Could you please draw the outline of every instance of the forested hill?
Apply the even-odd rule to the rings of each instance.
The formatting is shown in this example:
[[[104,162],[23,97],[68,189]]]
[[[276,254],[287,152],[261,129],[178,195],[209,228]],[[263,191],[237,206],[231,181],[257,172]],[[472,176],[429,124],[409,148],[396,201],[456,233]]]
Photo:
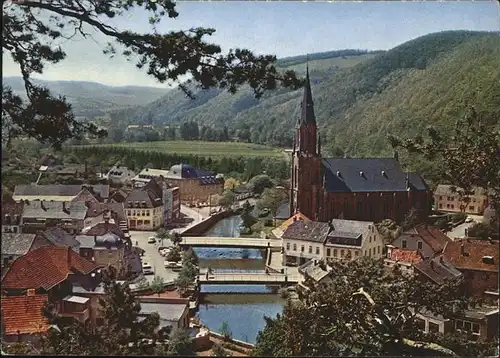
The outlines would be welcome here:
[[[106,111],[119,109],[131,106],[143,105],[153,101],[165,95],[170,90],[161,88],[134,86],[109,86],[94,82],[80,81],[52,81],[32,80],[36,84],[45,86],[56,95],[64,95],[72,106],[75,115],[89,117],[104,115]],[[11,87],[15,93],[25,97],[24,83],[21,77],[3,77],[3,85]]]
[[[326,142],[324,146],[325,150],[337,148],[353,156],[374,156],[389,154],[390,148],[386,136],[392,134],[407,136],[422,132],[427,125],[431,124],[449,129],[464,112],[465,103],[473,103],[478,111],[499,112],[500,94],[500,33],[449,31],[422,36],[383,53],[339,54],[332,51],[332,57],[310,55],[309,65],[311,74],[316,116]],[[113,113],[114,123],[150,122],[158,124],[193,120],[205,125],[216,126],[226,125],[231,129],[250,129],[251,142],[290,146],[300,103],[301,91],[280,90],[268,93],[258,102],[247,88],[233,95],[218,90],[198,91],[195,100],[188,100],[181,91],[174,90],[158,100],[146,106]],[[306,56],[280,60],[283,65],[304,73]]]

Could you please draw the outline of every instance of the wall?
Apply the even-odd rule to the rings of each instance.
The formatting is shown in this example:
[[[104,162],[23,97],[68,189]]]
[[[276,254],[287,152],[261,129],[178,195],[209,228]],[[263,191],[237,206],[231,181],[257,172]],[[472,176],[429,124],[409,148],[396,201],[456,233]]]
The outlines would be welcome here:
[[[123,247],[119,249],[110,250],[104,249],[95,249],[94,247],[94,252],[95,264],[104,266],[111,265],[115,267],[119,271],[121,271],[124,260],[124,249]]]
[[[461,201],[459,195],[455,193],[451,194],[445,195],[434,195],[435,206],[437,210],[452,212],[461,212],[461,207],[464,207],[464,212],[470,214],[478,215],[482,215],[484,211],[488,204],[487,197],[482,195],[475,195],[470,197],[470,202],[468,203]]]
[[[418,241],[422,242],[422,249],[419,250],[423,254],[424,258],[434,257],[435,253],[433,249],[418,235],[408,234],[403,234],[390,244],[398,248],[403,248],[402,244],[402,240],[406,240],[406,249],[414,250],[418,250]]]
[[[464,276],[466,284],[466,294],[469,296],[473,296],[480,297],[484,296],[484,291],[493,291],[498,290],[499,286],[498,281],[498,272],[490,272],[475,270],[464,270],[459,268],[460,271],[464,273]]]
[[[227,218],[235,214],[230,210],[214,214],[210,216],[204,220],[188,229],[182,233],[182,236],[201,236],[211,228],[218,222],[223,219]]]
[[[302,261],[307,261],[310,259],[316,259],[321,260],[324,256],[324,246],[322,242],[314,242],[298,240],[283,239],[282,243],[284,250],[283,254],[285,259],[286,256],[291,257],[297,258],[297,263],[299,263],[300,258],[303,258]],[[312,248],[312,253],[309,253],[309,249],[310,245]],[[318,247],[319,249],[319,254],[315,254]],[[300,251],[302,247],[304,247],[304,251]],[[294,250],[294,245],[296,245],[296,250]],[[287,248],[289,244],[289,249]]]
[[[230,342],[241,347],[248,349],[253,349],[254,347],[254,345],[249,343],[234,339],[230,339],[229,342]],[[224,340],[224,336],[219,333],[211,331],[210,332],[210,336],[220,339]]]

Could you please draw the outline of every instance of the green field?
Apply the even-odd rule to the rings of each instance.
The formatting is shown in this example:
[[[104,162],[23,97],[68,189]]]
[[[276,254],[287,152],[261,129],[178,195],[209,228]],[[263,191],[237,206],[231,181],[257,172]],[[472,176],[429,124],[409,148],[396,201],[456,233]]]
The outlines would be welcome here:
[[[197,141],[180,141],[135,142],[129,143],[106,144],[96,145],[93,146],[105,146],[120,147],[137,150],[150,151],[155,151],[165,153],[183,155],[196,155],[214,158],[243,156],[244,157],[279,157],[284,158],[284,154],[283,150],[262,145],[248,143],[234,142],[219,142]]]

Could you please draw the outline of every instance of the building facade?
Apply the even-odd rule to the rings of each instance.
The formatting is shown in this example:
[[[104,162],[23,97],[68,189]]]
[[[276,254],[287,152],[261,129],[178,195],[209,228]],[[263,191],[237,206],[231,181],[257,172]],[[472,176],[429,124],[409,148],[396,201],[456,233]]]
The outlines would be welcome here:
[[[436,255],[442,252],[446,244],[452,240],[448,237],[437,228],[426,224],[421,224],[403,232],[400,236],[391,243],[392,246],[403,249],[414,250],[418,250],[424,258],[434,257]]]
[[[35,233],[55,227],[59,227],[70,233],[76,234],[82,231],[84,227],[84,222],[88,209],[85,203],[77,202],[43,201],[32,201],[24,200],[24,204],[22,218],[22,233]]]
[[[347,158],[343,159],[323,158],[321,154],[321,143],[315,118],[308,70],[301,108],[301,115],[297,124],[292,156],[291,174],[292,182],[290,193],[290,215],[299,211],[313,220],[326,222],[334,218],[338,218],[378,222],[388,218],[401,222],[410,209],[415,208],[422,217],[427,217],[430,209],[430,200],[429,189],[422,177],[417,174],[403,171],[396,153],[394,158]]]
[[[486,191],[480,188],[475,188],[473,194],[469,197],[469,201],[466,201],[461,198],[458,192],[451,190],[452,185],[445,185],[439,184],[434,193],[434,204],[436,210],[448,212],[463,212],[475,215],[482,215],[488,206],[488,198],[486,194]]]

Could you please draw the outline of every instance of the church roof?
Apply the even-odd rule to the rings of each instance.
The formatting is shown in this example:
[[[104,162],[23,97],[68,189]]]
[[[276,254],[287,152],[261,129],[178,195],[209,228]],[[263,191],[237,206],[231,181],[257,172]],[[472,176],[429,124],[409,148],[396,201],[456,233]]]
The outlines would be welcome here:
[[[423,179],[417,174],[404,172],[396,159],[392,158],[324,158],[322,163],[324,178],[324,185],[327,192],[389,192],[406,191],[409,189],[417,191],[423,191],[427,190],[427,186]]]
[[[304,88],[303,99],[301,105],[301,116],[299,120],[299,126],[304,125],[312,124],[316,124],[314,110],[314,105],[313,101],[308,68],[307,66],[306,73],[306,80]]]

